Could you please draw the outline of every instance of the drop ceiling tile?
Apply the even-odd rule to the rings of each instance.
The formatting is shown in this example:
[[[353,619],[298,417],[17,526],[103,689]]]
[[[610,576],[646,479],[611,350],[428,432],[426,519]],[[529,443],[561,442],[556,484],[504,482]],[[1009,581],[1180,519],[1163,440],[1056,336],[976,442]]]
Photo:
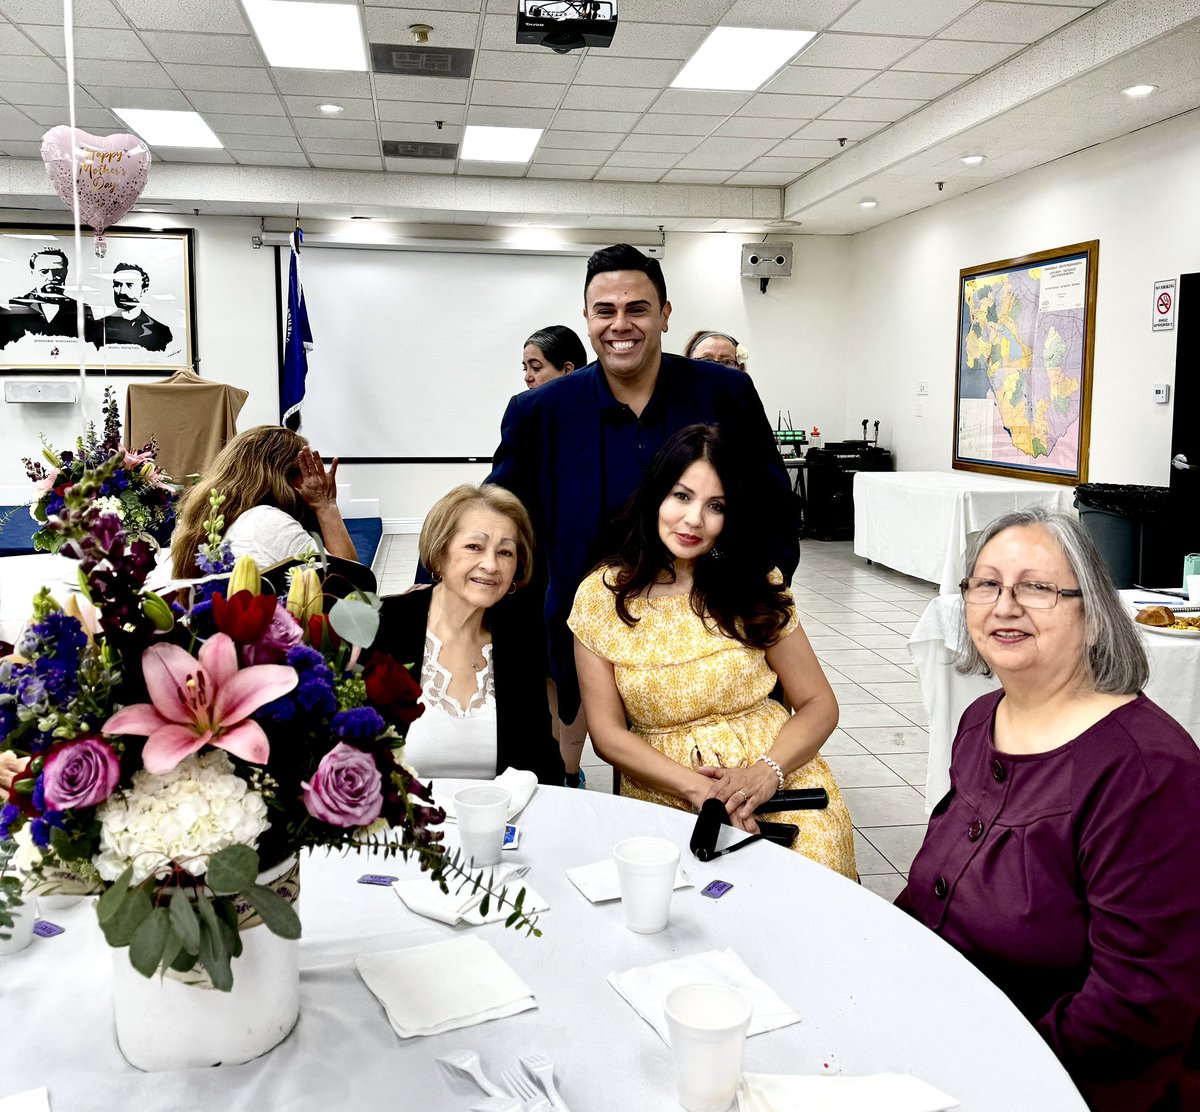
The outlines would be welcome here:
[[[173,89],[175,85],[165,69],[156,62],[135,62],[89,59],[81,59],[76,64],[77,83],[86,86],[96,85],[109,86],[123,85],[128,88]]]
[[[294,134],[291,123],[285,116],[270,116],[238,115],[214,113],[205,113],[204,118],[209,125],[219,136],[225,132],[248,135],[289,136]]]
[[[707,135],[725,120],[725,115],[693,115],[670,113],[651,113],[642,117],[634,129],[634,133],[647,134]]]
[[[678,73],[681,67],[678,60],[614,58],[590,53],[583,60],[574,79],[576,83],[589,85],[634,86],[644,88],[664,88]]]
[[[697,136],[654,135],[634,134],[625,138],[620,145],[619,150],[624,151],[655,152],[663,153],[670,152],[678,154],[690,151],[697,146]]]
[[[661,180],[667,182],[689,184],[721,184],[729,178],[731,172],[724,170],[704,170],[674,169],[667,172]]]
[[[561,129],[580,130],[593,129],[606,132],[627,131],[638,122],[639,114],[632,112],[618,112],[575,110],[559,110],[554,119],[554,126]]]
[[[564,94],[564,86],[548,83],[529,83],[514,81],[486,81],[476,80],[471,87],[471,104],[476,105],[488,105],[531,108],[556,108]]]
[[[7,105],[0,104],[0,142],[6,141],[40,141],[45,129],[15,108]]]
[[[408,123],[387,124],[383,133],[385,138],[405,142],[436,142],[454,144],[461,142],[463,132],[462,125],[445,125],[439,129],[432,123]]]
[[[460,159],[458,173],[463,176],[514,177],[523,177],[528,167],[526,163],[516,163],[481,161],[464,161]]]
[[[866,97],[905,98],[932,100],[963,83],[967,79],[964,75],[952,73],[912,72],[890,70],[878,76],[858,90],[856,95]]]
[[[310,165],[308,158],[302,153],[277,152],[261,151],[230,151],[236,162],[243,165],[298,167],[306,167]]]
[[[18,26],[35,24],[61,26],[63,22],[63,9],[61,0],[0,0],[0,12]],[[76,27],[85,28],[103,27],[108,28],[126,28],[126,22],[116,7],[108,0],[76,0],[73,6],[73,19]]]
[[[672,152],[634,152],[618,150],[611,155],[606,164],[610,166],[655,168],[664,169],[674,166],[679,159],[679,154]]]
[[[703,141],[679,161],[680,168],[697,169],[720,169],[735,170],[740,169],[775,146],[774,140],[755,138],[714,138]]]
[[[981,73],[1021,50],[1025,49],[1026,44],[997,42],[968,42],[949,40],[931,40],[903,58],[896,66],[896,70],[970,74]]]
[[[624,137],[624,133],[610,133],[572,130],[555,128],[544,133],[540,146],[564,149],[599,150],[610,151],[615,149]]]
[[[656,22],[710,27],[718,23],[729,6],[729,0],[622,0],[620,7],[620,17],[635,22]],[[496,0],[489,0],[489,10],[495,10]],[[508,0],[499,0],[499,4],[505,4]]]
[[[266,68],[176,64],[172,64],[164,68],[181,90],[188,91],[202,91],[264,93],[274,93],[274,87]]]
[[[227,150],[219,149],[181,148],[161,147],[151,145],[151,149],[154,156],[163,162],[174,162],[229,165],[234,164],[234,160]]]
[[[534,162],[543,165],[576,165],[593,169],[605,163],[611,155],[608,150],[588,150],[548,148],[543,145],[536,152]]]
[[[5,57],[0,61],[4,82],[61,83],[65,82],[65,70],[59,63],[44,55]]]
[[[749,99],[750,93],[738,91],[715,91],[668,89],[656,100],[653,106],[655,113],[670,113],[694,115],[709,114],[729,115],[738,111]]]
[[[0,73],[0,97],[14,106],[33,105],[50,106],[67,108],[67,90],[65,82],[55,83],[30,83],[7,81]],[[76,107],[99,107],[98,103],[86,90],[76,89]]]
[[[379,155],[380,147],[378,139],[352,139],[313,138],[305,140],[304,147],[310,156],[323,155],[360,155],[364,156]]]
[[[844,137],[852,141],[864,139],[887,126],[887,122],[837,120],[831,119],[823,119],[809,122],[797,130],[794,137],[806,139],[839,139]]]
[[[11,140],[0,138],[0,152],[12,158],[21,158],[40,159],[41,145],[39,140]]]
[[[739,115],[731,118],[720,125],[713,134],[719,136],[775,138],[779,139],[789,137],[797,128],[796,121],[783,118],[755,117]]]
[[[741,110],[740,114],[794,120],[797,128],[803,120],[817,118],[839,103],[839,98],[832,96],[818,96],[759,93],[753,96]]]
[[[210,111],[230,114],[285,115],[284,106],[279,97],[273,94],[256,94],[204,91],[190,92],[189,99],[196,110],[202,113]]]
[[[726,26],[789,29],[820,31],[837,19],[852,6],[855,0],[791,0],[786,5],[774,0],[737,0],[719,21]]]
[[[480,15],[476,12],[429,11],[416,6],[403,8],[398,10],[368,6],[365,10],[365,24],[368,41],[374,43],[411,44],[414,38],[409,28],[414,23],[424,23],[434,27],[429,39],[429,46],[456,48],[475,48]],[[514,16],[510,17],[510,28],[515,22],[515,2],[513,8]]]
[[[166,63],[214,64],[232,66],[257,66],[265,64],[253,38],[247,35],[193,34],[170,32],[145,32],[140,37],[160,61]]]
[[[459,79],[375,74],[373,78],[376,97],[380,100],[428,101],[465,104],[469,82]],[[476,71],[476,77],[483,76]]]
[[[86,129],[109,130],[127,130],[127,126],[111,113],[101,108],[76,108],[76,126]],[[64,119],[61,109],[51,106],[27,106],[23,108],[24,114],[37,123],[47,127],[63,123]]]
[[[433,174],[449,175],[454,173],[455,167],[455,160],[393,158],[385,158],[385,170],[393,172]]]
[[[847,97],[823,115],[825,119],[858,120],[892,122],[927,103],[921,100],[854,97]]]
[[[368,98],[372,95],[370,74],[338,71],[273,68],[271,73],[280,92],[286,94],[319,96],[327,100],[341,97]]]
[[[659,94],[661,89],[604,87],[581,85],[577,82],[568,89],[560,107],[567,109],[586,109],[601,108],[612,111],[628,111],[640,113],[646,110]],[[531,85],[527,88],[547,87]],[[479,88],[477,81],[474,88]]]
[[[371,156],[349,155],[334,155],[312,154],[310,159],[314,166],[325,168],[355,170],[373,170],[377,171],[381,169],[382,160],[379,155]]]
[[[40,48],[47,42],[54,43],[56,39],[61,53],[62,33],[59,28],[40,26],[31,26],[23,29],[36,41],[30,41],[22,31],[8,23],[2,23],[0,27],[0,56],[7,57],[21,55],[40,55]],[[55,53],[47,45],[48,52]]]
[[[302,137],[355,138],[370,138],[378,135],[378,124],[373,120],[358,120],[333,117],[310,118],[306,117],[294,117],[294,131]]]
[[[479,13],[484,6],[481,0],[439,0],[438,10]],[[379,8],[406,9],[412,6],[411,0],[367,0],[366,8]]]
[[[478,80],[508,80],[518,75],[522,81],[538,81],[566,83],[572,79],[580,63],[577,55],[561,55],[548,51],[537,53],[527,52],[482,50],[477,54],[473,77]]]
[[[889,67],[921,44],[922,39],[868,34],[848,34],[826,33],[817,37],[795,60],[794,65],[842,68],[856,68],[881,70]]]
[[[661,23],[634,23],[627,21],[624,14],[626,9],[622,5],[618,30],[610,47],[605,49],[607,55],[616,58],[641,57],[677,60],[681,61],[690,57],[708,35],[708,27],[699,26],[673,25]]]
[[[206,0],[202,3],[165,3],[160,0],[116,0],[130,21],[139,30],[247,33],[249,29],[243,19],[240,6],[236,0]]]
[[[633,182],[649,182],[658,181],[666,171],[660,168],[614,167],[606,166],[599,169],[594,176],[598,180],[609,180]]]
[[[860,0],[847,14],[833,24],[833,30],[845,32],[851,31],[878,34],[932,36],[975,5],[978,0],[908,0],[904,3],[897,3],[893,0]]]
[[[128,30],[93,28],[84,33],[75,36],[74,47],[76,59],[99,58],[133,61],[154,61],[153,56],[135,32]],[[62,26],[45,26],[31,25],[24,28],[25,32],[53,57],[62,58],[65,52]],[[5,28],[0,28],[0,53],[26,53],[6,48]],[[28,41],[22,37],[22,41],[29,45]]]
[[[811,94],[826,96],[841,96],[850,94],[876,75],[877,71],[873,69],[822,67],[807,65],[793,65],[784,68],[773,80],[763,87],[764,93]]]
[[[591,179],[595,173],[595,168],[591,166],[533,163],[528,170],[526,177],[544,179],[558,180],[577,179]]]
[[[434,102],[380,101],[378,115],[381,122],[401,122],[434,123],[441,119],[445,125],[460,125],[465,121],[466,109],[465,104],[449,104]]]
[[[844,148],[835,140],[822,140],[799,138],[794,138],[780,143],[769,151],[772,157],[807,158],[827,159],[835,156]]]
[[[775,171],[756,171],[748,170],[733,174],[726,182],[731,185],[780,187],[790,185],[800,174]]]
[[[516,4],[503,14],[490,14],[483,17],[482,32],[478,46],[479,50],[512,51],[531,52],[534,48],[524,45],[518,46],[515,41],[515,22],[514,13]]]
[[[789,173],[794,177],[806,172],[825,162],[826,158],[814,157],[778,157],[771,155],[757,159],[747,166],[746,170],[761,171],[782,172]]]
[[[546,129],[550,124],[555,112],[550,109],[517,108],[486,105],[470,105],[467,109],[466,124],[499,127],[539,128]]]
[[[998,3],[986,0],[940,33],[937,38],[961,40],[976,42],[1035,42],[1087,12],[1083,8],[1025,3]]]
[[[250,152],[292,152],[299,153],[301,149],[300,144],[294,136],[280,136],[219,132],[218,136],[228,150],[236,154]]]

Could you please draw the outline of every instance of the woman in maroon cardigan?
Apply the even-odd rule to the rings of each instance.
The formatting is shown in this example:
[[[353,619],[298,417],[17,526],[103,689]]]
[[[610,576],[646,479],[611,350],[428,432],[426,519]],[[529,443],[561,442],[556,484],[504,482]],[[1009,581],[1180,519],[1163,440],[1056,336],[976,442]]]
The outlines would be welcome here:
[[[1149,670],[1141,639],[1086,534],[1066,515],[1033,509],[999,517],[977,537],[967,556],[968,578],[962,581],[966,630],[958,666],[962,672],[995,672],[1003,688],[976,701],[963,715],[953,749],[950,791],[935,807],[924,842],[897,903],[965,954],[1010,997],[1050,1044],[1095,1112],[1164,1112],[1180,1108],[1178,1086],[1184,1057],[1200,1016],[1200,751],[1185,730],[1142,694]]]

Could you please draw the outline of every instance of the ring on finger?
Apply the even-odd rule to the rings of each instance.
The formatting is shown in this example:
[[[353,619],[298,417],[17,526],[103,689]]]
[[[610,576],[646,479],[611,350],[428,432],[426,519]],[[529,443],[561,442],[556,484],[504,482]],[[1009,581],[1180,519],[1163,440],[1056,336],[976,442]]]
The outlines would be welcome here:
[[[741,795],[743,799],[748,801],[748,795],[744,790],[740,788],[736,790],[736,794]]]

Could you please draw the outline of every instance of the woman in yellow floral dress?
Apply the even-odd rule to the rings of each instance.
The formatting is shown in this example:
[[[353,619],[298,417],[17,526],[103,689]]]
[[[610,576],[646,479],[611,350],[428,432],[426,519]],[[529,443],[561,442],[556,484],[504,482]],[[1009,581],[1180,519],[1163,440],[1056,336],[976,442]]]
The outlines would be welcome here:
[[[799,825],[792,849],[852,879],[857,879],[850,816],[832,774],[818,752],[838,722],[837,702],[796,616],[790,592],[766,556],[757,525],[769,508],[758,506],[757,483],[742,474],[742,454],[724,442],[716,426],[691,425],[672,436],[654,459],[622,523],[624,539],[618,554],[581,583],[570,618],[584,707],[595,749],[621,772],[621,794],[693,811],[711,796],[724,801],[734,826],[757,833],[754,809],[784,788],[824,787],[829,795],[829,808],[772,814],[770,819]],[[769,697],[779,679],[794,713]]]

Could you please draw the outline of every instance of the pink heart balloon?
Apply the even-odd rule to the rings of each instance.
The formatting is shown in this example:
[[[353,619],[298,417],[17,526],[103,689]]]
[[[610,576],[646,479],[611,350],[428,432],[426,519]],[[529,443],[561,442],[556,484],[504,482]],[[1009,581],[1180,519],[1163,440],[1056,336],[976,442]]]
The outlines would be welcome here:
[[[65,125],[50,128],[43,137],[41,151],[47,173],[59,196],[69,208],[73,208],[73,198],[77,182],[80,217],[94,230],[96,256],[103,258],[106,250],[104,231],[123,216],[136,202],[147,184],[151,155],[145,144],[136,136],[125,133],[99,137]],[[76,161],[74,181],[72,177],[71,153],[74,148]]]

